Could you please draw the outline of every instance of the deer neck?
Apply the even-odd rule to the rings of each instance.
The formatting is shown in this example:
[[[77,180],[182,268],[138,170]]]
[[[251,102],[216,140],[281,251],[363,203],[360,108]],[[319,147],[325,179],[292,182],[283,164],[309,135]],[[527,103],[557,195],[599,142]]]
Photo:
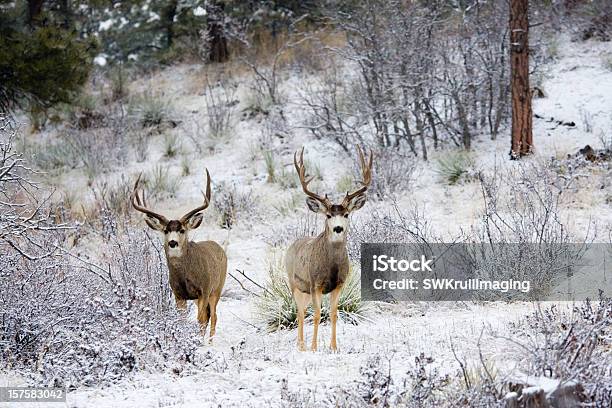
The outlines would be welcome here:
[[[185,247],[181,255],[182,256],[172,256],[172,257],[168,255],[168,250],[169,249],[165,248],[165,252],[168,266],[171,271],[178,271],[183,269],[184,262],[189,256],[190,249],[191,245],[191,242],[187,242]]]
[[[340,241],[333,241],[330,239],[330,235],[332,232],[327,230],[327,227],[316,239],[319,253],[323,254],[333,263],[338,264],[343,262],[348,256],[346,245],[346,238]]]

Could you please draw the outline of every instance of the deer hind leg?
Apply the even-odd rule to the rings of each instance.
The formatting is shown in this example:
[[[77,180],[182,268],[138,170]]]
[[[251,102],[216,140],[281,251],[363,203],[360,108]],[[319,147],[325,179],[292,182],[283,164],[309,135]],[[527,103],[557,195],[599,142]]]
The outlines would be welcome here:
[[[331,338],[330,347],[333,352],[337,351],[336,336],[336,328],[338,313],[338,302],[340,294],[342,289],[342,285],[338,285],[330,294],[330,309],[331,331]]]
[[[212,293],[209,299],[210,313],[210,320],[211,324],[210,331],[210,338],[209,342],[212,344],[213,339],[216,333],[217,314],[216,311],[217,305],[220,297],[218,294]]]
[[[293,295],[296,302],[297,307],[298,329],[298,337],[297,335],[298,349],[301,351],[305,351],[304,332],[304,325],[305,311],[308,306],[310,302],[310,295],[302,292],[295,288],[293,290]]]
[[[322,292],[322,288],[316,287],[312,292],[312,298],[314,314],[313,319],[314,323],[314,327],[311,348],[312,351],[317,351],[317,340],[319,324],[321,319],[321,310]]]
[[[202,335],[204,335],[207,327],[210,315],[209,296],[203,297],[198,298],[197,302],[198,308],[198,313],[197,318],[200,324],[201,330]]]

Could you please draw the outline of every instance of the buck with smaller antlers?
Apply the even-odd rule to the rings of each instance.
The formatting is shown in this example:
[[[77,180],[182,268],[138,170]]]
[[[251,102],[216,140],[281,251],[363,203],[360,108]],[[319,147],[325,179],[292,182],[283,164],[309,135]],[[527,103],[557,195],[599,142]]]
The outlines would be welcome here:
[[[307,178],[303,160],[304,148],[300,152],[298,161],[298,151],[294,155],[294,164],[304,192],[307,196],[306,204],[311,211],[325,215],[326,219],[324,231],[316,237],[302,238],[293,243],[287,251],[285,262],[291,291],[296,302],[298,311],[298,348],[305,351],[303,327],[306,307],[312,302],[314,310],[314,328],[311,347],[312,352],[317,350],[317,337],[321,314],[322,295],[330,293],[331,321],[332,330],[330,346],[333,352],[337,350],[336,329],[339,296],[349,273],[349,260],[346,247],[347,232],[349,224],[349,213],[362,208],[366,201],[366,191],[371,182],[371,175],[373,156],[371,151],[368,161],[359,146],[358,151],[362,173],[362,187],[350,194],[347,192],[341,204],[333,204],[326,195],[323,197],[309,190],[308,185],[314,177]]]
[[[203,218],[202,213],[209,205],[211,197],[211,177],[206,169],[207,181],[206,191],[203,204],[190,211],[178,220],[171,220],[147,208],[143,190],[140,195],[138,190],[140,175],[135,184],[131,198],[132,204],[135,209],[145,214],[145,222],[151,228],[164,234],[164,248],[169,271],[169,282],[179,309],[186,310],[186,300],[195,300],[198,308],[198,320],[201,326],[202,334],[204,334],[210,317],[210,336],[211,342],[216,332],[217,315],[216,310],[226,277],[227,267],[227,257],[222,247],[214,241],[205,241],[195,242],[188,240],[187,232],[199,227]]]

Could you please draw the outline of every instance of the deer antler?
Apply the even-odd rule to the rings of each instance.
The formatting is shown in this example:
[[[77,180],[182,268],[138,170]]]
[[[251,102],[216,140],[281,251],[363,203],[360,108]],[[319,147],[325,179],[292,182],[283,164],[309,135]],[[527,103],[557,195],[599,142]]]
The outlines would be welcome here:
[[[204,210],[209,206],[211,198],[211,178],[207,169],[206,170],[207,181],[206,192],[205,194],[202,192],[204,196],[204,203],[198,207],[190,211],[181,218],[181,223],[185,222],[194,215]]]
[[[144,190],[141,191],[141,197],[139,194],[138,188],[139,184],[142,174],[140,174],[137,179],[131,196],[131,201],[134,208],[150,217],[155,218],[165,225],[169,222],[167,218],[162,215],[152,211],[146,208],[146,204],[145,199]]]
[[[306,178],[304,163],[303,159],[304,151],[304,147],[301,148],[299,162],[297,158],[297,152],[294,153],[294,164],[300,180],[301,185],[303,190],[306,195],[317,200],[322,203],[325,207],[330,208],[332,204],[330,200],[326,197],[328,196],[323,197],[313,192],[308,189],[308,184],[315,178],[312,175],[307,181]]]
[[[362,182],[361,180],[362,187],[352,193],[347,192],[345,197],[342,203],[342,205],[346,207],[350,202],[353,199],[366,191],[370,184],[372,179],[372,175],[371,173],[373,161],[373,154],[371,148],[369,159],[367,162],[361,147],[357,146],[362,174]]]

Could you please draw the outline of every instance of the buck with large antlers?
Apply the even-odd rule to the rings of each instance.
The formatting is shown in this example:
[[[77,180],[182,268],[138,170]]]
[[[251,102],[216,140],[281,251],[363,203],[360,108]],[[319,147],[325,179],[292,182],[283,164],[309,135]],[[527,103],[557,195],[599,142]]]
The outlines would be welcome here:
[[[170,220],[164,216],[148,209],[145,201],[144,190],[139,194],[138,188],[140,177],[136,181],[131,198],[132,204],[135,209],[145,214],[145,222],[151,228],[164,234],[164,246],[169,272],[169,282],[179,309],[186,310],[186,300],[196,300],[198,311],[197,317],[204,335],[210,317],[210,334],[211,342],[216,332],[217,315],[216,308],[226,279],[227,263],[227,257],[222,247],[214,241],[206,241],[194,242],[187,239],[187,232],[199,227],[203,218],[202,213],[209,205],[211,197],[211,177],[206,169],[207,181],[206,191],[203,204],[190,211],[178,220]]]
[[[311,349],[316,352],[318,330],[321,314],[322,295],[329,293],[330,297],[332,334],[330,346],[333,351],[337,350],[336,337],[336,327],[339,295],[349,273],[349,260],[346,247],[347,232],[349,223],[348,217],[351,212],[360,209],[366,203],[366,191],[371,182],[371,175],[373,156],[371,151],[368,161],[364,156],[363,151],[358,147],[362,175],[361,188],[345,196],[341,204],[333,204],[326,195],[323,197],[309,190],[308,185],[314,177],[307,178],[303,159],[304,149],[294,155],[294,164],[304,192],[307,196],[306,202],[309,209],[316,213],[324,214],[327,218],[324,231],[316,237],[302,238],[293,243],[288,249],[285,262],[291,290],[298,309],[298,348],[305,351],[303,330],[305,311],[312,300],[314,311],[314,328]]]

